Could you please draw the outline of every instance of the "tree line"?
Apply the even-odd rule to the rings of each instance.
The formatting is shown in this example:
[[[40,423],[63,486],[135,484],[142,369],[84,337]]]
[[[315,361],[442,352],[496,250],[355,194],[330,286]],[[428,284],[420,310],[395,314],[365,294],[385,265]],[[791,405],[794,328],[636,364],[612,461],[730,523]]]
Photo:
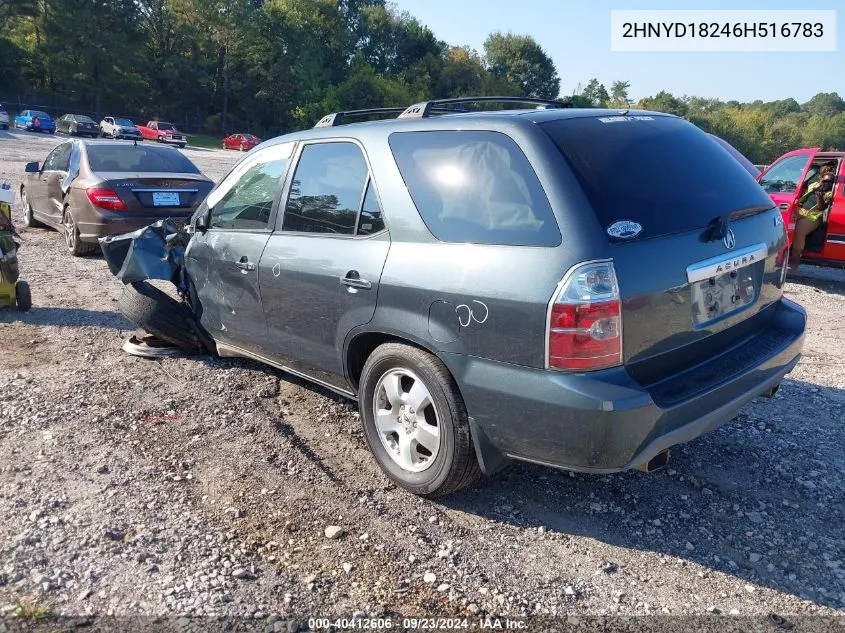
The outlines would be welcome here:
[[[398,11],[386,0],[0,0],[0,94],[52,94],[89,112],[121,114],[142,113],[149,117],[194,122],[194,126],[218,135],[240,130],[270,136],[308,127],[328,112],[375,107],[403,106],[434,97],[501,95],[559,98],[561,80],[550,56],[531,36],[494,32],[485,40],[482,51],[444,42],[409,13]],[[821,93],[801,105],[795,99],[745,103],[690,96],[676,96],[665,92],[634,102],[629,98],[630,82],[614,80],[609,90],[595,78],[563,98],[581,107],[642,108],[674,113],[729,141],[756,163],[767,163],[789,149],[812,146],[845,150],[845,102],[835,93]]]

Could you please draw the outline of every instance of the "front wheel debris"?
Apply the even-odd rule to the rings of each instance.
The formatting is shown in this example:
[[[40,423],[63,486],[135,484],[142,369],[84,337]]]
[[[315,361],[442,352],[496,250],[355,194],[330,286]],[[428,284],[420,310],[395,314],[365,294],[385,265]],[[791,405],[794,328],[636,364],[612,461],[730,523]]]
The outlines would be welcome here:
[[[187,350],[208,351],[208,344],[203,342],[205,338],[190,308],[147,282],[142,281],[130,283],[126,285],[119,301],[118,307],[122,314],[138,327],[162,340]]]

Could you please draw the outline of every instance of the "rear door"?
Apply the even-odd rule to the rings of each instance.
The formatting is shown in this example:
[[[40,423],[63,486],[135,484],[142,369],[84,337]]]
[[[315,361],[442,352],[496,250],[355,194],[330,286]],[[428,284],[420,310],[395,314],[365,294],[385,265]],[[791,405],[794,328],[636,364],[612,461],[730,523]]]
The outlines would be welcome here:
[[[798,150],[785,154],[766,169],[758,178],[758,182],[769,195],[781,213],[786,227],[790,244],[796,221],[797,202],[803,191],[801,186],[805,181],[811,165],[820,148],[811,148]]]
[[[284,365],[337,388],[350,389],[344,377],[342,353],[345,337],[352,328],[371,321],[375,310],[380,278],[391,242],[384,224],[377,191],[361,146],[349,140],[307,143],[299,151],[296,168],[291,178],[284,211],[261,259],[259,277],[272,357]]]
[[[278,195],[285,177],[293,147],[292,142],[269,147],[239,163],[209,196],[205,204],[211,209],[210,226],[206,232],[194,234],[186,253],[186,269],[196,289],[201,307],[201,323],[216,341],[265,355],[267,351],[266,329],[260,294],[258,265],[271,233]]]
[[[765,310],[781,298],[786,240],[782,218],[770,199],[745,169],[696,127],[679,118],[660,115],[637,115],[559,120],[542,125],[565,157],[604,232],[616,271],[622,303],[623,356],[630,375],[646,384],[662,380],[736,345],[743,338],[763,326],[772,311]],[[802,164],[812,158],[801,156]]]

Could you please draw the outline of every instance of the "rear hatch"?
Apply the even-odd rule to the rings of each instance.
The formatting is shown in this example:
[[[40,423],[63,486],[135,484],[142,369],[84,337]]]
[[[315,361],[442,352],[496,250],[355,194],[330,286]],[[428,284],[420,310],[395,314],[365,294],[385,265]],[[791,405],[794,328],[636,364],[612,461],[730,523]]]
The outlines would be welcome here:
[[[690,123],[676,117],[654,114],[603,116],[556,120],[541,124],[567,160],[608,239],[622,302],[622,352],[629,373],[644,385],[656,384],[752,340],[766,325],[772,310],[768,310],[782,295],[786,240],[781,216],[751,175],[724,149]]]

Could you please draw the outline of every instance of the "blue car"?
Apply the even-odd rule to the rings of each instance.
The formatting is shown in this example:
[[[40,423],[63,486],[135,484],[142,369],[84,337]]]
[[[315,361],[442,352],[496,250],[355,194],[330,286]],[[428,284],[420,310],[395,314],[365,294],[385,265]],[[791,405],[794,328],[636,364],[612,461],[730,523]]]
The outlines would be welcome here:
[[[24,110],[15,117],[15,128],[36,131],[48,132],[55,135],[56,125],[50,115],[42,111],[32,110]]]

